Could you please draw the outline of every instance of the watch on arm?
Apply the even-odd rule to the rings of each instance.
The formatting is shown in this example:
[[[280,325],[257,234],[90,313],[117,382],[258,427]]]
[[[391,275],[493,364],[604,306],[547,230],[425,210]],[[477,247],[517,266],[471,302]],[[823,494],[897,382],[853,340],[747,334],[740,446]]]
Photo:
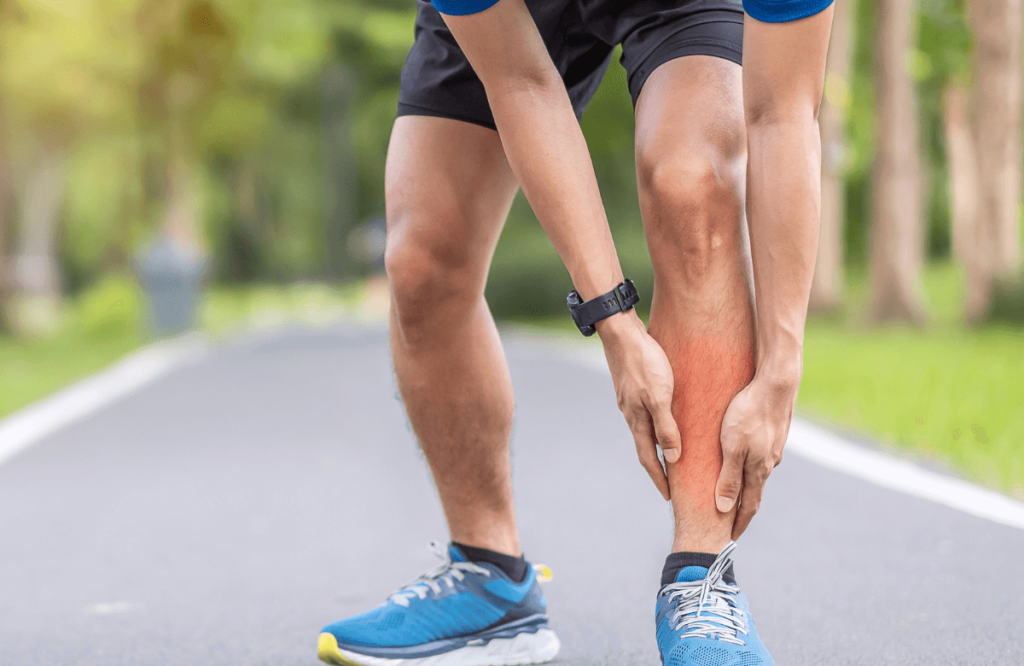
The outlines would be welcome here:
[[[593,335],[596,330],[596,323],[615,314],[630,311],[639,301],[639,295],[632,280],[626,279],[611,291],[585,302],[574,289],[567,296],[567,304],[576,325],[582,334],[588,337]]]

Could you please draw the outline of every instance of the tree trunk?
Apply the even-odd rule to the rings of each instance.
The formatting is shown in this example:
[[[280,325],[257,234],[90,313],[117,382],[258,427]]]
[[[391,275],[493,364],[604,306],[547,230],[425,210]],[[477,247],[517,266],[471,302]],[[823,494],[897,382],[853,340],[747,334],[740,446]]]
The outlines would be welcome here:
[[[985,245],[979,234],[978,204],[979,188],[975,145],[968,112],[968,94],[962,87],[954,84],[946,91],[944,124],[948,171],[950,206],[952,217],[952,247],[954,259],[963,267],[966,278],[965,291],[967,304],[987,300],[987,281],[983,279],[985,275],[985,266],[989,259],[978,250]]]
[[[827,64],[825,94],[819,114],[822,151],[821,198],[821,218],[817,259],[810,292],[810,309],[821,312],[835,310],[841,305],[843,296],[844,237],[846,142],[846,111],[849,103],[853,48],[853,21],[855,0],[836,3]]]
[[[8,258],[8,241],[11,230],[10,219],[13,201],[13,191],[10,165],[4,152],[2,144],[0,144],[0,334],[8,332],[10,328],[8,309],[12,277],[10,273]]]
[[[61,296],[61,282],[56,240],[58,219],[63,201],[65,170],[63,155],[53,148],[44,148],[28,176],[23,198],[22,218],[20,226],[18,250],[13,262],[14,294],[12,298],[12,325],[20,335],[37,336],[52,334],[57,329]]]
[[[921,186],[918,141],[916,89],[907,69],[906,61],[911,45],[914,3],[907,0],[878,0],[877,32],[877,149],[873,175],[874,193],[871,238],[871,272],[872,316],[875,321],[895,320],[916,323],[924,321],[924,311],[921,300],[920,275],[923,260]]]
[[[202,246],[199,218],[199,195],[193,179],[193,171],[190,167],[188,161],[180,157],[173,157],[168,165],[163,220],[164,232],[176,245],[193,250],[199,250]]]
[[[14,188],[12,165],[10,161],[5,133],[7,126],[4,110],[0,103],[0,334],[9,333],[11,329],[9,306],[13,279],[9,258],[10,245],[13,229],[12,219],[16,197]]]
[[[1021,247],[1018,208],[1020,202],[1022,97],[1022,68],[1021,42],[1024,20],[1021,0],[971,0],[969,14],[974,35],[975,53],[973,76],[972,120],[978,180],[976,261],[968,267],[970,285],[966,310],[968,320],[979,321],[986,316],[993,286],[999,282],[1016,280],[1021,266]]]
[[[357,80],[352,70],[342,64],[327,68],[322,80],[323,112],[321,130],[325,195],[324,220],[325,273],[327,278],[336,280],[357,275],[347,249],[348,234],[354,229],[357,210],[357,170],[351,136],[351,129]]]

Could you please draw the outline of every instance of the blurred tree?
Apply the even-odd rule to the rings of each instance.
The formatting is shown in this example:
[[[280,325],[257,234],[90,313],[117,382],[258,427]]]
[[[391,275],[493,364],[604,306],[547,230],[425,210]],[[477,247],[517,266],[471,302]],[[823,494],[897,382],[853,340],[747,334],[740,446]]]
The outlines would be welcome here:
[[[33,336],[48,335],[57,328],[61,297],[60,270],[57,254],[57,219],[62,202],[65,168],[63,155],[53,145],[44,145],[39,151],[28,174],[21,198],[22,217],[16,253],[13,259],[13,283],[15,290],[11,313],[12,324],[20,334]]]
[[[347,240],[357,218],[357,176],[352,140],[353,97],[356,93],[356,78],[350,67],[336,63],[322,74],[323,109],[322,114],[323,172],[325,191],[324,220],[325,227],[326,273],[333,278],[351,277],[353,267],[347,249]]]
[[[69,152],[78,138],[124,119],[123,84],[137,64],[127,27],[131,6],[112,0],[90,3],[52,3],[39,0],[23,0],[6,4],[0,26],[0,76],[12,139],[12,162],[21,167],[13,176],[19,195],[21,219],[18,225],[18,240],[13,265],[13,324],[25,333],[44,333],[55,328],[61,292],[61,273],[57,253],[58,222],[65,195],[65,176]]]
[[[324,150],[339,151],[337,156],[324,155],[326,172],[322,176],[334,187],[345,174],[355,174],[355,186],[327,194],[324,214],[335,228],[327,230],[332,244],[345,240],[354,225],[384,214],[384,167],[389,139],[397,108],[401,68],[414,38],[415,3],[408,0],[354,0],[342,3],[326,2],[326,11],[334,28],[332,64],[324,73],[322,93],[325,104],[330,100],[332,108],[323,110]],[[354,267],[344,267],[337,264],[342,252],[335,250],[330,258],[330,274],[352,275]],[[346,121],[338,112],[347,106],[351,116]],[[347,125],[347,136],[342,136]]]
[[[987,314],[994,287],[1002,283],[1016,283],[1021,265],[1020,216],[1021,178],[1021,130],[1024,101],[1022,38],[1024,20],[1021,0],[971,0],[969,15],[975,41],[973,75],[969,103],[960,88],[953,88],[948,96],[947,121],[950,160],[954,163],[952,189],[955,214],[955,243],[958,256],[967,273],[966,314],[969,321],[979,323]]]
[[[818,311],[836,310],[841,304],[843,295],[845,192],[845,173],[849,162],[846,134],[847,112],[850,102],[856,4],[855,0],[846,0],[836,4],[828,56],[824,99],[819,114],[822,153],[821,218],[818,252],[810,295],[810,309]]]
[[[329,26],[322,21],[315,1],[266,0],[239,4],[225,0],[141,0],[137,11],[138,31],[147,57],[137,89],[137,108],[144,149],[147,207],[160,221],[161,230],[185,246],[213,245],[215,255],[222,257],[236,277],[252,277],[247,262],[263,268],[270,263],[262,254],[294,248],[296,240],[307,242],[309,215],[291,216],[272,195],[261,192],[268,184],[272,193],[290,195],[285,186],[296,175],[311,180],[308,169],[288,174],[303,163],[316,164],[315,155],[301,154],[299,163],[266,155],[276,141],[290,140],[289,92],[304,82],[315,80],[326,54]],[[267,210],[277,202],[276,216]]]
[[[920,274],[923,257],[920,165],[916,90],[908,68],[907,55],[910,51],[914,32],[913,11],[915,3],[904,0],[878,0],[876,89],[877,93],[877,148],[873,174],[874,196],[871,235],[871,270],[872,316],[876,321],[893,320],[922,323],[924,311],[921,299]]]
[[[976,234],[978,230],[978,205],[979,187],[975,145],[968,109],[968,91],[958,82],[952,82],[946,93],[944,125],[949,177],[949,194],[953,225],[952,234],[953,254],[964,269],[967,279],[966,291],[967,303],[972,303],[983,296],[979,278],[985,274],[985,267],[976,265],[976,261],[987,264],[990,259],[977,252]]]
[[[10,329],[8,318],[8,304],[10,293],[10,272],[8,264],[8,236],[10,232],[10,222],[13,205],[13,193],[10,179],[11,175],[9,162],[7,158],[3,138],[0,136],[0,334],[7,333]]]
[[[183,246],[195,249],[203,244],[200,229],[200,190],[196,181],[202,156],[203,122],[217,103],[237,106],[235,120],[246,129],[254,124],[252,116],[246,118],[245,100],[231,99],[231,68],[236,36],[234,27],[220,7],[211,2],[183,0],[161,1],[143,0],[138,7],[138,29],[147,57],[139,87],[138,110],[143,131],[148,134],[149,176],[155,180],[147,188],[161,203],[161,226],[164,234]]]

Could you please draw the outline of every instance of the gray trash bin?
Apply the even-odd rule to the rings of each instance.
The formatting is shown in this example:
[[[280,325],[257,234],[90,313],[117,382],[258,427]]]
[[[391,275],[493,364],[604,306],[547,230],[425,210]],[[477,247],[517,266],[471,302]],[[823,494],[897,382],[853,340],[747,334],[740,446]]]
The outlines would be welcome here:
[[[203,289],[208,257],[200,251],[177,242],[165,235],[147,247],[139,257],[138,266],[139,278],[149,304],[149,325],[152,332],[158,335],[175,335],[195,328],[199,299]]]

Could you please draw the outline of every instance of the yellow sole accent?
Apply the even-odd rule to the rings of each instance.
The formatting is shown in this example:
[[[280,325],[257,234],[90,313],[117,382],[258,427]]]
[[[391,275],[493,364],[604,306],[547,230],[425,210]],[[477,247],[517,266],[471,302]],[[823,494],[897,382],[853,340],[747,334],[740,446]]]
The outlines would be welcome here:
[[[336,638],[332,633],[320,633],[318,644],[318,653],[319,659],[327,663],[336,666],[364,666],[348,659],[340,652]]]
[[[536,575],[536,580],[540,583],[545,583],[551,581],[553,578],[553,574],[551,570],[548,566],[542,564],[533,565]]]

